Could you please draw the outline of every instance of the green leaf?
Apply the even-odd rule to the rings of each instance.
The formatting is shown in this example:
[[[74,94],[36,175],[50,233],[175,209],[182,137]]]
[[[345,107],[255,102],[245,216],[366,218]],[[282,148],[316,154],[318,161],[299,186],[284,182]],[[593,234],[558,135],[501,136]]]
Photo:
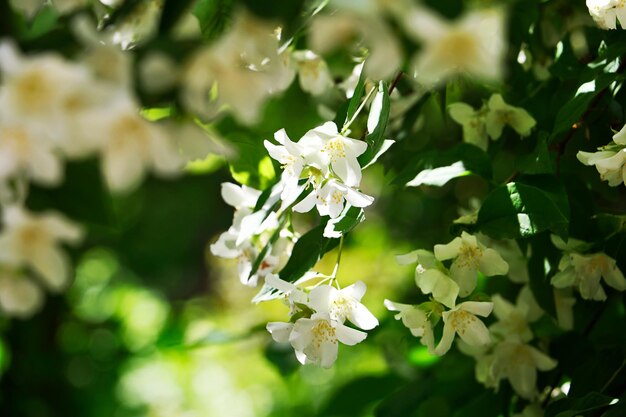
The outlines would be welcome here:
[[[230,22],[234,7],[234,0],[199,0],[192,13],[198,19],[203,38],[207,40],[213,40],[221,35]]]
[[[363,209],[346,205],[346,207],[341,215],[335,219],[331,219],[328,221],[324,230],[324,236],[328,238],[338,238],[347,233],[365,219],[364,211]]]
[[[529,287],[534,297],[541,308],[554,318],[556,318],[556,308],[554,294],[554,290],[550,282],[552,266],[558,264],[558,260],[560,259],[560,255],[551,243],[548,235],[544,233],[531,239],[532,253],[528,263]]]
[[[573,128],[587,110],[589,106],[596,96],[618,78],[615,74],[608,73],[603,73],[598,76],[588,81],[581,83],[574,95],[559,111],[556,116],[553,130],[550,139],[551,143],[561,134]]]
[[[550,152],[548,146],[548,133],[544,132],[540,132],[538,135],[537,145],[533,151],[533,152],[520,158],[517,170],[525,174],[554,174],[555,170],[555,165],[554,161],[555,155]]]
[[[158,32],[164,34],[168,32],[173,28],[183,15],[183,14],[187,12],[194,0],[166,0],[163,5]]]
[[[392,374],[387,375],[368,375],[357,378],[348,382],[344,385],[335,390],[324,406],[320,416],[331,416],[336,417],[343,416],[348,417],[352,416],[363,415],[370,405],[390,394],[399,384],[403,380]],[[369,394],[366,396],[362,395],[365,392]]]
[[[436,150],[424,152],[411,162],[408,167],[400,173],[394,183],[406,183],[407,186],[416,186],[425,185],[442,186],[452,179],[457,177],[475,174],[487,179],[491,179],[491,163],[487,154],[479,148],[473,145],[462,143],[450,149],[443,151]]]
[[[566,240],[568,234],[569,220],[569,204],[567,195],[563,187],[555,177],[547,175],[536,175],[521,178],[516,182],[512,182],[494,189],[486,198],[478,214],[477,229],[495,239],[513,239],[532,236],[548,229]]]
[[[331,239],[324,237],[324,232],[325,224],[320,224],[299,238],[294,247],[290,259],[279,274],[280,278],[288,282],[292,282],[300,278],[316,264],[323,256],[327,252],[336,247],[339,241],[338,239]]]
[[[574,417],[586,412],[596,410],[608,406],[613,400],[613,398],[596,392],[591,392],[580,398],[564,398],[549,405],[546,410],[545,417]]]

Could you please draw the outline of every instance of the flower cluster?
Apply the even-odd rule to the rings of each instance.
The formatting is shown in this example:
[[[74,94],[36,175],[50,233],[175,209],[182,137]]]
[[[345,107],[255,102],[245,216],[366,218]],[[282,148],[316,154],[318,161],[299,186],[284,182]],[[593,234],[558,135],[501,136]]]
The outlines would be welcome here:
[[[517,394],[528,400],[536,400],[539,394],[536,387],[537,371],[547,371],[553,369],[557,365],[556,361],[530,343],[534,339],[534,335],[528,323],[536,320],[542,315],[542,311],[537,309],[536,304],[529,290],[527,286],[519,294],[516,305],[511,303],[501,296],[497,294],[492,297],[494,315],[499,320],[489,327],[490,343],[478,348],[471,346],[460,345],[462,351],[476,359],[476,379],[486,386],[498,390],[501,380],[507,379]]]
[[[334,282],[334,278],[311,272],[292,284],[272,275],[266,276],[266,285],[275,289],[275,297],[282,297],[290,308],[290,322],[269,322],[266,327],[275,341],[282,343],[290,343],[294,349],[297,358],[302,364],[313,363],[328,369],[335,362],[338,354],[338,342],[348,345],[354,345],[364,340],[368,333],[346,326],[346,320],[362,330],[370,330],[378,325],[378,321],[360,301],[367,288],[361,280],[342,289],[329,284],[322,284],[329,279]],[[304,285],[314,280],[312,279],[323,280],[309,288]]]
[[[442,356],[449,350],[456,334],[465,342],[471,346],[483,346],[490,342],[489,333],[485,325],[477,316],[487,317],[491,312],[494,304],[490,302],[468,301],[457,304],[457,297],[468,297],[476,289],[478,272],[486,276],[504,275],[508,273],[509,266],[496,251],[486,247],[477,241],[476,237],[465,232],[446,245],[435,245],[433,253],[422,250],[400,257],[399,262],[404,263],[418,262],[415,275],[416,284],[424,294],[431,294],[432,300],[419,306],[401,304],[385,300],[388,309],[400,312],[396,316],[426,345],[431,353]],[[444,325],[442,338],[435,347],[432,327],[442,317]],[[451,260],[449,269],[441,262]],[[450,309],[445,312],[445,306]]]
[[[367,150],[367,143],[349,138],[338,132],[337,127],[334,122],[328,122],[309,131],[296,143],[290,140],[284,130],[277,131],[274,136],[279,146],[265,140],[265,145],[271,157],[283,165],[282,181],[286,185],[281,197],[287,204],[291,203],[310,187],[312,191],[293,207],[294,211],[304,213],[316,207],[320,215],[336,219],[344,210],[345,201],[351,206],[362,208],[371,205],[373,198],[358,191],[361,179],[361,166],[356,158]],[[301,177],[306,179],[305,185],[298,185]]]
[[[584,164],[590,166],[594,165],[599,173],[602,180],[607,181],[609,185],[614,187],[626,182],[626,124],[620,131],[613,135],[613,141],[606,146],[598,148],[598,152],[590,152],[578,151],[577,156],[578,160]]]
[[[622,29],[626,28],[626,9],[624,1],[620,0],[585,0],[590,14],[598,26],[603,29],[616,29],[616,22],[618,20]]]
[[[222,186],[222,196],[225,202],[235,208],[233,224],[226,232],[222,233],[218,239],[210,248],[211,252],[217,256],[228,259],[237,259],[238,265],[239,278],[242,284],[254,287],[269,274],[277,273],[285,264],[297,239],[296,235],[288,229],[280,225],[275,212],[268,211],[278,199],[279,193],[273,193],[258,211],[253,211],[262,192],[244,185],[240,186],[225,182]]]
[[[488,148],[488,139],[496,140],[500,138],[504,128],[507,124],[522,137],[529,135],[536,122],[528,112],[522,108],[511,106],[505,102],[500,94],[494,94],[490,98],[480,109],[476,110],[469,105],[461,102],[451,104],[448,109],[453,120],[462,125],[463,129],[463,138],[465,142],[473,144],[484,150]]]
[[[551,284],[556,288],[562,289],[571,288],[577,289],[583,299],[590,300],[603,301],[608,297],[601,283],[602,279],[609,286],[619,291],[626,291],[626,278],[616,264],[616,260],[602,252],[583,254],[587,246],[584,242],[571,239],[566,243],[553,236],[553,243],[564,252],[558,266],[559,270],[551,279]]]

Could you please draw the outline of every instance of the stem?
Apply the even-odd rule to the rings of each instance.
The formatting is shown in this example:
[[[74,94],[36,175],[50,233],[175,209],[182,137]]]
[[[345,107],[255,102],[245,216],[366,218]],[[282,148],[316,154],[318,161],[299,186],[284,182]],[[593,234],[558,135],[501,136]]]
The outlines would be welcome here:
[[[394,90],[402,77],[403,77],[404,73],[403,71],[399,71],[398,73],[392,82],[389,88],[389,94],[391,94]]]
[[[336,278],[341,259],[342,252],[344,240],[344,235],[342,234],[340,238],[340,240],[337,259],[332,273],[331,276],[338,288],[339,290],[339,285]]]
[[[363,101],[357,109],[350,120],[345,124],[344,125],[340,133],[342,136],[345,135],[350,125],[354,122],[356,118],[362,110],[367,102],[370,98],[372,94],[377,88],[378,87],[374,86],[370,90]]]

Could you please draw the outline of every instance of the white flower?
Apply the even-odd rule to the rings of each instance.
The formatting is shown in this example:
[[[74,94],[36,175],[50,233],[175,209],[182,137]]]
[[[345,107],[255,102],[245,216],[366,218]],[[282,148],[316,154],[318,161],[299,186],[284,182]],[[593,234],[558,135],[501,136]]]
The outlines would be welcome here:
[[[347,345],[354,345],[364,340],[368,334],[361,331],[350,328],[338,322],[330,320],[322,315],[316,314],[309,318],[300,318],[294,323],[271,322],[267,324],[267,329],[271,334],[274,340],[280,343],[291,343],[299,362],[303,364],[312,363],[319,365],[325,368],[330,368],[337,359],[338,349],[338,341]]]
[[[353,47],[357,50],[351,51],[356,54],[361,52],[363,45],[367,50],[367,59],[364,64],[364,71],[371,79],[386,79],[392,76],[402,64],[403,54],[400,44],[389,26],[380,16],[378,12],[371,13],[366,15],[359,15],[348,11],[338,10],[331,14],[319,14],[313,19],[309,32],[308,39],[311,49],[317,53],[324,55],[346,46]],[[355,47],[355,39],[361,42]]]
[[[272,95],[285,89],[291,82],[296,73],[285,64],[285,59],[278,54],[278,39],[275,34],[275,25],[257,19],[248,13],[239,10],[235,15],[230,31],[208,47],[201,50],[192,57],[183,76],[183,101],[189,108],[205,117],[212,117],[226,105],[231,109],[235,117],[244,123],[251,124],[256,123],[261,115],[262,105]]]
[[[601,284],[601,278],[604,278],[605,283],[619,291],[626,291],[626,280],[623,274],[617,266],[615,260],[602,252],[593,254],[585,255],[574,253],[565,254],[561,259],[559,266],[559,272],[551,278],[551,284],[558,288],[576,287],[584,299],[601,301],[606,299],[606,294]]]
[[[482,346],[488,344],[491,340],[488,329],[482,321],[475,316],[478,315],[484,317],[488,316],[491,312],[493,308],[493,303],[489,302],[476,302],[468,301],[460,304],[448,311],[442,313],[444,324],[443,335],[434,351],[436,355],[443,355],[449,350],[456,334],[458,334],[464,342],[471,346]]]
[[[261,193],[260,191],[245,185],[238,185],[231,183],[221,183],[221,195],[224,201],[231,206],[237,209],[246,208],[250,209],[254,208]]]
[[[504,16],[501,10],[488,10],[474,11],[467,14],[458,21],[451,24],[421,8],[415,8],[403,17],[404,26],[409,35],[413,35],[417,40],[423,42],[423,50],[419,51],[413,62],[416,80],[425,85],[432,85],[440,83],[452,75],[466,73],[470,75],[491,80],[497,80],[501,78],[503,70],[503,60],[505,52]]]
[[[505,341],[496,345],[493,355],[490,370],[493,377],[497,380],[504,378],[508,379],[515,391],[522,397],[528,400],[532,400],[538,395],[536,387],[537,370],[546,371],[556,368],[557,363],[556,361],[537,349],[527,344],[514,341]]]
[[[528,317],[530,312],[527,305],[523,304],[518,305],[514,305],[498,294],[492,296],[492,300],[494,307],[493,312],[498,321],[489,327],[492,334],[506,340],[517,340],[523,342],[527,342],[533,339],[533,333],[528,324]]]
[[[3,214],[4,229],[0,235],[0,262],[16,268],[23,267],[30,267],[43,281],[51,290],[59,290],[66,286],[69,277],[70,262],[59,246],[60,242],[77,243],[82,239],[83,232],[78,226],[56,213],[47,213],[36,215],[16,206],[5,207]]]
[[[11,125],[0,121],[0,182],[4,182],[10,178],[22,174],[36,182],[46,185],[55,185],[61,182],[63,174],[61,161],[51,142],[42,137],[35,129],[29,127],[27,123]]]
[[[282,129],[274,133],[274,138],[280,145],[278,146],[266,140],[264,141],[264,145],[271,157],[281,163],[283,169],[282,180],[284,184],[284,189],[280,196],[286,201],[297,192],[298,186],[298,181],[302,172],[305,162],[305,157],[308,153],[312,153],[316,149],[291,141],[283,128]]]
[[[310,93],[314,95],[321,95],[333,87],[334,83],[326,62],[320,56],[309,50],[301,50],[292,52],[292,57],[296,65],[298,71],[299,81],[302,90]]]
[[[468,295],[475,289],[477,282],[477,270],[486,276],[503,275],[507,274],[508,270],[508,265],[494,249],[486,248],[477,241],[476,237],[463,232],[461,236],[456,238],[446,245],[434,245],[434,251],[435,257],[441,261],[449,259],[454,259],[450,268],[451,276],[460,286],[459,296],[464,297]]]
[[[488,144],[488,139],[485,121],[485,112],[483,109],[475,110],[472,107],[465,103],[458,102],[448,106],[448,110],[453,120],[462,125],[463,131],[463,140],[466,142],[477,146],[486,151]]]
[[[387,309],[391,311],[396,311],[399,313],[394,316],[396,320],[401,320],[404,326],[408,328],[413,336],[420,338],[421,343],[427,347],[430,353],[434,353],[434,337],[432,327],[427,315],[423,310],[416,306],[394,302],[385,299],[384,304]]]
[[[435,300],[450,308],[454,308],[459,291],[459,285],[448,276],[448,272],[442,264],[437,260],[432,252],[421,250],[416,250],[413,254],[418,263],[415,273],[415,282],[418,288],[425,294],[431,294]],[[398,259],[399,263],[403,263],[404,260]],[[408,256],[405,260],[409,260]]]
[[[334,122],[327,122],[322,125],[308,131],[297,144],[299,144],[319,150],[307,156],[307,163],[320,168],[325,176],[329,173],[329,167],[332,168],[332,172],[338,176],[347,186],[354,187],[358,187],[361,180],[361,168],[358,162],[357,157],[364,153],[367,149],[367,143],[342,136],[338,131]]]
[[[361,329],[368,330],[372,329],[378,325],[378,320],[360,301],[366,290],[366,286],[361,280],[343,289],[338,289],[330,285],[321,285],[315,288],[310,292],[308,305],[317,312],[328,316],[332,320],[342,323],[347,319]]]
[[[315,189],[301,201],[292,208],[295,212],[306,213],[316,206],[319,213],[323,216],[329,215],[332,219],[338,217],[344,209],[344,201],[347,201],[351,206],[362,208],[371,205],[375,198],[364,194],[335,180],[330,180],[318,189]]]
[[[603,29],[616,29],[616,20],[618,20],[622,29],[626,28],[626,8],[623,0],[585,0],[590,14],[598,26]]]
[[[158,175],[164,177],[171,177],[181,173],[182,159],[167,132],[162,126],[147,120],[140,116],[134,103],[128,97],[121,97],[116,102],[111,104],[106,113],[99,112],[93,115],[94,123],[98,128],[93,134],[100,144],[102,155],[102,167],[107,183],[112,190],[118,192],[128,191],[138,184],[145,174],[146,169],[150,168]]]
[[[600,174],[602,180],[608,181],[610,186],[617,186],[622,183],[626,184],[626,124],[620,131],[613,136],[613,142],[606,146],[599,148],[599,152],[588,152],[578,151],[577,156],[578,160],[587,166],[595,165],[597,170]]]
[[[533,128],[537,123],[528,112],[522,108],[512,106],[504,102],[503,97],[499,94],[493,94],[489,100],[488,105],[488,111],[486,115],[486,128],[487,132],[492,139],[497,139],[501,136],[504,126],[508,124],[521,136],[528,136]]]
[[[6,270],[0,271],[0,309],[9,315],[25,318],[30,316],[40,308],[43,302],[43,293],[39,286],[38,286],[25,276]]]

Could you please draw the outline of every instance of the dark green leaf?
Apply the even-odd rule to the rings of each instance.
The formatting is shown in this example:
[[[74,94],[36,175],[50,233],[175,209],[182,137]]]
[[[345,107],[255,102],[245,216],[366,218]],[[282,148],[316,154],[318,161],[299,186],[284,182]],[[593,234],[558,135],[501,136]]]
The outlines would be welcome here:
[[[193,14],[198,19],[203,38],[209,40],[215,39],[221,35],[230,22],[234,6],[234,0],[199,0],[194,9]]]
[[[339,240],[326,238],[323,236],[325,224],[321,224],[300,237],[294,246],[291,256],[284,268],[279,273],[280,278],[289,282],[295,281],[301,277],[317,263],[325,253],[333,249],[338,244]]]
[[[494,189],[486,198],[478,214],[477,228],[482,232],[496,239],[513,239],[532,236],[546,230],[552,231],[565,239],[568,233],[569,219],[569,204],[567,196],[562,186],[555,177],[544,175],[522,177],[518,182],[512,182]]]
[[[367,375],[350,381],[336,390],[327,402],[320,415],[328,417],[353,416],[362,415],[369,405],[383,398],[388,395],[398,386],[401,381],[397,376],[391,375]],[[367,392],[367,396],[362,395]]]

